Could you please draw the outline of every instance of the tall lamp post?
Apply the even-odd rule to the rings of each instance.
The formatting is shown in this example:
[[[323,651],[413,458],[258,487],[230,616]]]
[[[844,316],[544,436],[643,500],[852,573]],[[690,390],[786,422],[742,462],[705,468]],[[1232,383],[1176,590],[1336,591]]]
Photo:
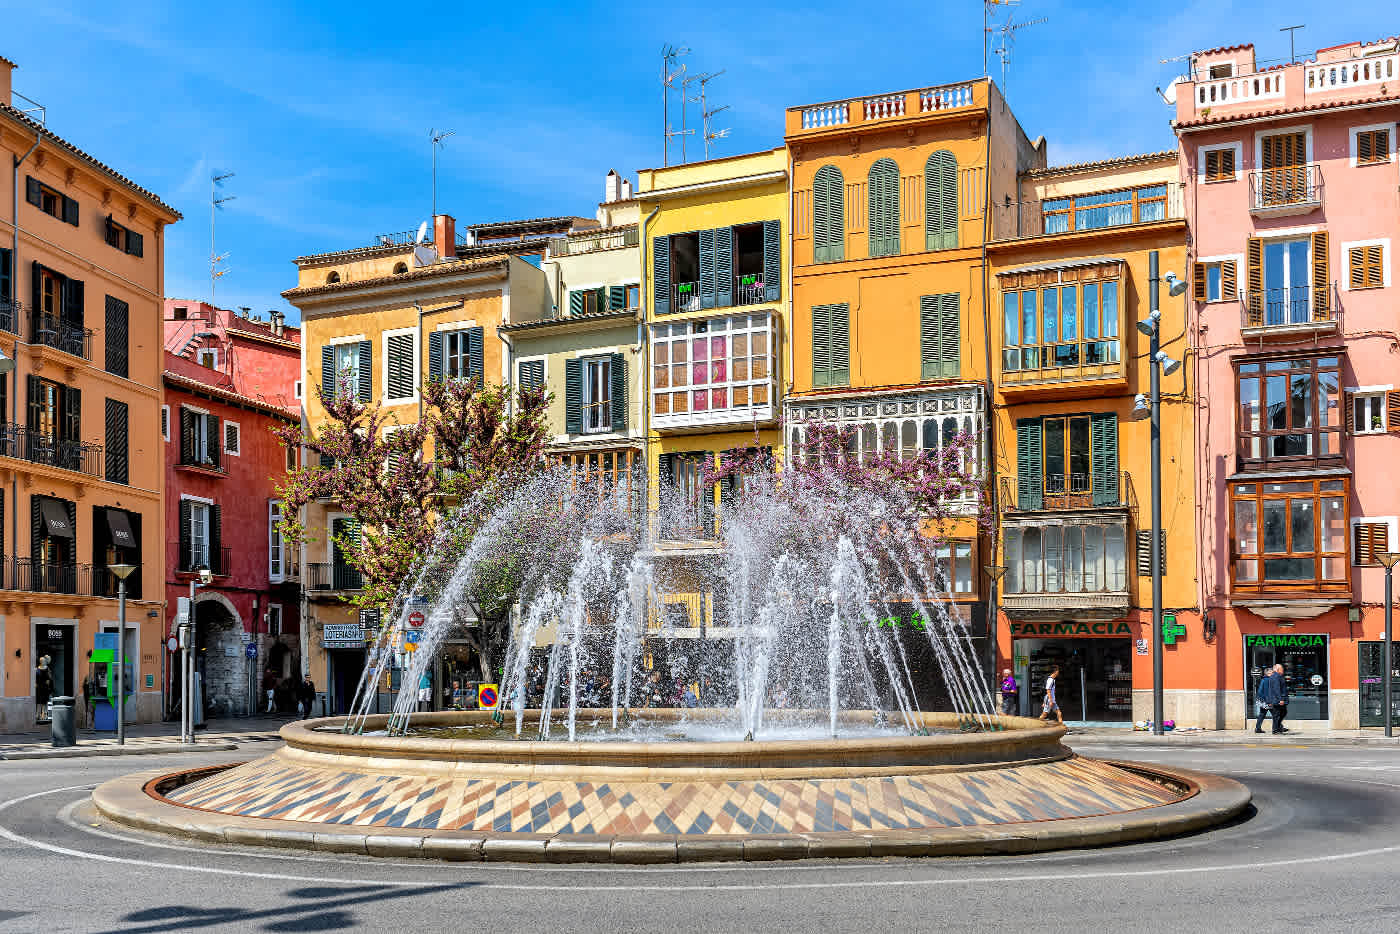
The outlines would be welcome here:
[[[1394,566],[1400,562],[1400,552],[1381,552],[1374,555],[1385,568],[1385,630],[1382,657],[1383,669],[1382,683],[1384,711],[1384,736],[1393,737],[1392,671],[1393,667],[1392,621],[1392,575]]]
[[[1153,734],[1162,736],[1164,715],[1162,605],[1162,525],[1161,500],[1160,379],[1163,374],[1171,375],[1181,367],[1181,362],[1166,355],[1160,348],[1161,314],[1159,304],[1159,252],[1154,250],[1149,253],[1149,317],[1137,323],[1137,329],[1149,339],[1150,395],[1136,394],[1133,415],[1135,421],[1150,416],[1151,530],[1150,552],[1152,585],[1153,706]],[[1187,283],[1169,272],[1166,276],[1170,294],[1176,296],[1184,293]]]
[[[996,658],[998,635],[998,614],[997,603],[999,584],[1007,569],[1005,566],[993,564],[983,567],[990,580],[989,618],[988,622],[989,638],[988,665],[994,693],[998,690]]]
[[[125,677],[126,586],[127,578],[138,569],[136,565],[121,563],[114,563],[106,567],[116,578],[118,583],[119,621],[117,668],[117,697],[116,704],[117,738],[118,745],[124,745],[125,740],[124,717]]]

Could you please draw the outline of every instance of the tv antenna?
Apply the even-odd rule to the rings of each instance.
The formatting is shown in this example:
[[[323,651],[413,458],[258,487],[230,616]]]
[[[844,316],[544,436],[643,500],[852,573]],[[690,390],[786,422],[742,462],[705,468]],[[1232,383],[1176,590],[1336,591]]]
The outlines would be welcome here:
[[[237,198],[233,195],[220,195],[219,190],[225,180],[234,177],[235,173],[214,173],[211,178],[210,287],[210,305],[215,303],[216,282],[231,270],[218,268],[220,264],[230,255],[227,251],[221,255],[216,252],[216,222],[217,214],[223,204]]]
[[[710,157],[711,143],[715,140],[727,137],[730,132],[729,127],[715,131],[711,131],[711,117],[730,109],[729,104],[712,109],[707,106],[707,86],[709,82],[725,73],[724,68],[721,71],[697,76],[696,80],[700,87],[700,92],[696,100],[700,105],[702,113],[702,137],[706,160]]]
[[[990,37],[994,30],[990,23],[993,17],[993,8],[997,6],[1020,6],[1020,0],[983,0],[983,77],[985,78],[989,76],[988,59],[989,49],[991,44]]]
[[[999,45],[992,50],[1000,59],[1002,70],[1002,92],[1004,97],[1008,97],[1009,70],[1016,34],[1019,30],[1047,22],[1049,18],[1043,17],[1018,23],[1009,15],[1005,23],[995,30],[1001,37]]]
[[[429,133],[432,151],[432,215],[437,216],[436,200],[437,194],[437,158],[438,150],[444,146],[444,139],[456,134],[454,130],[446,130],[439,132],[434,129],[430,129]]]
[[[686,135],[683,129],[680,133],[672,131],[669,119],[669,105],[670,93],[675,87],[675,79],[684,75],[685,65],[675,68],[676,62],[679,57],[689,54],[689,47],[678,47],[667,44],[662,48],[663,64],[661,74],[663,89],[663,136],[664,142],[663,165],[669,165],[670,137],[677,135]],[[684,94],[682,90],[682,105],[684,108]]]
[[[1290,63],[1296,63],[1297,60],[1296,55],[1294,41],[1295,32],[1300,29],[1305,28],[1305,24],[1301,24],[1287,27],[1283,27],[1279,30],[1289,32],[1290,42]]]

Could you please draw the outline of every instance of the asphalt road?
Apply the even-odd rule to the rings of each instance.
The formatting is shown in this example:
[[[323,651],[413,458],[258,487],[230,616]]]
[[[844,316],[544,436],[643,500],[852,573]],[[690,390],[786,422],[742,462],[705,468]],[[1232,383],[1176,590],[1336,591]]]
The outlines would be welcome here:
[[[141,834],[99,822],[85,802],[92,785],[120,773],[174,765],[172,757],[124,757],[0,763],[0,932],[307,932],[363,930],[401,934],[598,931],[960,931],[1191,932],[1400,931],[1400,755],[1384,749],[1232,747],[1167,750],[1118,745],[1078,747],[1084,754],[1163,761],[1224,774],[1245,781],[1255,793],[1256,813],[1230,826],[1170,842],[1019,857],[619,868],[445,864],[198,846]],[[180,756],[181,766],[226,761],[230,752]]]

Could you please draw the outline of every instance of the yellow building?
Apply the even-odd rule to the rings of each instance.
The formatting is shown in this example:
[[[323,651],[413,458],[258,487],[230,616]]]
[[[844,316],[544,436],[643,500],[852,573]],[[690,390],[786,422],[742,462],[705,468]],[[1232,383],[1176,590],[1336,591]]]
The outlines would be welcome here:
[[[6,424],[0,436],[0,651],[4,675],[0,693],[0,733],[34,729],[39,659],[48,657],[53,695],[83,696],[97,633],[118,633],[117,586],[108,566],[120,562],[139,566],[130,579],[124,642],[133,677],[127,709],[128,721],[156,721],[162,717],[166,549],[162,426],[164,232],[181,216],[160,198],[11,106],[13,63],[0,57],[0,157],[12,171],[0,186],[0,349],[9,372],[0,371],[0,404]],[[79,702],[79,722],[88,725],[86,706]]]
[[[421,385],[430,378],[482,378],[491,383],[511,382],[510,345],[501,339],[500,329],[511,321],[542,318],[550,302],[548,284],[540,266],[551,240],[596,222],[571,216],[473,226],[459,238],[451,216],[435,216],[431,239],[416,248],[413,234],[382,235],[366,247],[298,257],[298,285],[282,294],[302,312],[304,420],[314,432],[326,418],[314,386],[332,393],[347,372],[361,401],[379,403],[397,425],[417,422],[421,409]],[[311,506],[303,520],[307,535],[301,565],[308,605],[303,615],[303,652],[314,681],[324,690],[327,713],[346,713],[363,668],[368,630],[345,600],[361,586],[356,571],[333,543],[336,536],[354,529],[354,519],[335,502]],[[477,679],[466,639],[450,639],[438,656],[435,684],[448,683],[459,669]]]
[[[1149,253],[1157,252],[1162,276],[1186,277],[1186,231],[1174,151],[1022,173],[1019,197],[995,206],[988,254],[995,283],[993,294],[995,461],[1000,480],[1000,564],[1006,568],[1000,599],[999,658],[1013,664],[1022,689],[1021,712],[1031,712],[1050,667],[1061,666],[1059,699],[1067,718],[1106,721],[1151,717],[1151,658],[1141,650],[1151,639],[1149,420],[1135,420],[1135,395],[1149,391],[1148,338],[1135,326],[1150,315]],[[1164,377],[1161,427],[1165,545],[1164,606],[1191,634],[1186,642],[1199,645],[1201,631],[1195,576],[1193,424],[1184,369]],[[1188,365],[1184,296],[1171,297],[1165,284],[1159,289],[1163,351]]]

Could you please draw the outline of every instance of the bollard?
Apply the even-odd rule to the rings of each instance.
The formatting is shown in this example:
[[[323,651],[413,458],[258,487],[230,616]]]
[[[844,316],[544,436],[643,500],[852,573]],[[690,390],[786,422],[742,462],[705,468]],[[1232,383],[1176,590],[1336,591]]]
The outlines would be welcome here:
[[[74,696],[56,696],[51,698],[51,746],[56,747],[69,747],[77,744],[75,719]]]

